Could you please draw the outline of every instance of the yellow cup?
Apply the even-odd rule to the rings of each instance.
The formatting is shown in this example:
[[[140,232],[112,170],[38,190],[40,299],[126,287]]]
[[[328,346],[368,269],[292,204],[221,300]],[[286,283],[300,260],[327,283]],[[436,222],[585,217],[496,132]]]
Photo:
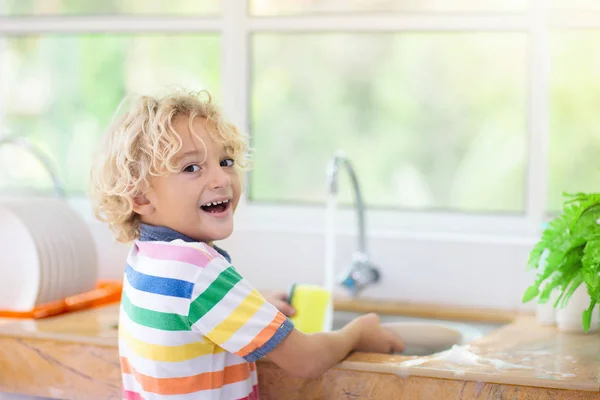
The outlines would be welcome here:
[[[326,314],[331,297],[330,292],[319,286],[311,285],[293,284],[289,297],[290,304],[295,308],[296,314],[289,319],[294,323],[296,328],[307,334],[324,331]]]

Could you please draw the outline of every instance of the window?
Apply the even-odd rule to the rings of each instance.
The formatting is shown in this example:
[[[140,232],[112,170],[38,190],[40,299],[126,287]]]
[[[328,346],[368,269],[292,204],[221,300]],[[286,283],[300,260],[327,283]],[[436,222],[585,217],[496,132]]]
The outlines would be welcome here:
[[[285,15],[319,13],[349,13],[372,12],[469,12],[492,11],[525,11],[528,2],[524,0],[410,0],[311,0],[304,1],[292,0],[251,0],[251,12],[256,15]]]
[[[220,96],[220,38],[214,34],[151,34],[127,35],[111,34],[103,35],[85,34],[69,35],[47,34],[32,36],[12,36],[5,38],[0,55],[1,76],[0,97],[3,130],[14,135],[25,136],[46,153],[51,154],[67,191],[70,195],[82,195],[86,189],[91,156],[100,136],[109,124],[115,109],[127,93],[153,93],[169,86],[181,86],[194,89],[208,89],[218,97]],[[6,188],[24,189],[23,185],[40,189],[49,187],[49,179],[44,170],[22,151],[5,146],[0,149],[0,183]],[[28,166],[19,169],[9,168],[24,160]]]
[[[471,226],[479,226],[477,218],[513,217],[536,230],[546,213],[561,209],[563,191],[594,191],[600,176],[598,129],[594,113],[600,90],[600,58],[596,49],[600,36],[600,8],[595,0],[370,0],[221,0],[140,1],[0,0],[0,130],[27,136],[52,156],[71,196],[84,193],[92,148],[110,120],[112,111],[128,91],[154,92],[171,85],[208,89],[215,94],[229,116],[251,134],[255,168],[249,176],[247,192],[250,206],[323,204],[325,200],[325,167],[338,148],[347,152],[357,169],[368,207],[425,215],[476,218]],[[44,172],[17,150],[0,149],[0,187],[48,185]],[[20,169],[9,168],[19,161]]]
[[[392,207],[522,212],[524,208],[524,191],[526,131],[526,35],[519,33],[410,33],[388,34],[255,34],[252,43],[252,128],[256,158],[249,189],[253,200],[322,202],[325,196],[324,167],[339,147],[354,161],[368,205]]]
[[[553,8],[560,9],[574,10],[589,11],[600,11],[600,3],[596,0],[550,0],[550,3]]]
[[[600,38],[600,31],[558,31],[552,34],[552,46],[551,99],[549,153],[549,210],[560,210],[563,199],[561,195],[564,192],[574,193],[579,191],[594,192],[600,191],[600,124],[598,120],[598,107],[600,95],[600,54],[597,49]]]
[[[37,0],[4,0],[4,4],[0,9],[1,13],[7,15],[90,15],[132,14],[139,15],[143,14],[150,15],[154,14],[163,15],[215,15],[219,13],[220,0],[172,0],[166,1],[160,0]]]

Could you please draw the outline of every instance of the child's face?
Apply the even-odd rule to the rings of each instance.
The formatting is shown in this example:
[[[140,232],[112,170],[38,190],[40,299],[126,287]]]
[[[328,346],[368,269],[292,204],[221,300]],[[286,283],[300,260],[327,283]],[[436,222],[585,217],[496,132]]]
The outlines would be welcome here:
[[[152,225],[168,227],[195,239],[207,243],[228,237],[233,232],[233,215],[240,196],[240,181],[232,160],[227,154],[223,145],[212,140],[205,130],[205,119],[195,118],[193,122],[194,132],[202,139],[206,146],[206,151],[200,142],[188,129],[188,118],[176,118],[173,122],[173,127],[182,139],[182,146],[175,159],[179,172],[166,176],[152,177],[150,181],[151,188],[145,196],[147,204],[136,210],[141,216],[141,220]],[[216,202],[223,204],[211,205]]]

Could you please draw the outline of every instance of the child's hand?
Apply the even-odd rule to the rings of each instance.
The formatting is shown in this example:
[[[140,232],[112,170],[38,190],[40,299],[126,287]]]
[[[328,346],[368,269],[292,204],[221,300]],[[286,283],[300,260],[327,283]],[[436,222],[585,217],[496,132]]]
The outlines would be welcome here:
[[[391,331],[381,326],[379,318],[376,314],[367,314],[355,319],[340,330],[331,332],[320,332],[307,334],[295,329],[269,353],[270,360],[292,375],[310,379],[322,377],[326,371],[344,359],[354,350],[384,353],[400,352],[404,350],[404,342]]]
[[[358,351],[385,353],[389,354],[403,351],[405,347],[403,340],[391,331],[380,325],[380,319],[377,314],[371,313],[356,318],[345,327],[352,329],[357,329],[360,333],[358,344],[354,349]]]
[[[277,308],[281,312],[286,316],[289,317],[293,316],[296,312],[296,311],[288,302],[287,294],[284,292],[277,292],[275,293],[270,293],[263,296],[266,300]]]

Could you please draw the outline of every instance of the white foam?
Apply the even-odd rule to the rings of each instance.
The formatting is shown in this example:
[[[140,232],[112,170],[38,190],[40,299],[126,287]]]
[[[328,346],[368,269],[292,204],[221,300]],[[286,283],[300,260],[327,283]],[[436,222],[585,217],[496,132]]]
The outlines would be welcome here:
[[[451,349],[428,357],[414,359],[403,362],[398,365],[404,368],[408,368],[422,365],[432,361],[443,361],[449,364],[450,369],[456,366],[469,367],[490,365],[499,370],[518,369],[533,369],[533,367],[520,365],[506,362],[502,360],[492,358],[482,357],[472,352],[465,346],[454,345]],[[465,372],[459,369],[455,372],[458,374],[464,374]]]
[[[464,346],[453,345],[452,349],[439,353],[439,356],[434,356],[433,359],[441,360],[449,362],[457,365],[468,366],[473,366],[480,365],[478,356],[471,352]]]

